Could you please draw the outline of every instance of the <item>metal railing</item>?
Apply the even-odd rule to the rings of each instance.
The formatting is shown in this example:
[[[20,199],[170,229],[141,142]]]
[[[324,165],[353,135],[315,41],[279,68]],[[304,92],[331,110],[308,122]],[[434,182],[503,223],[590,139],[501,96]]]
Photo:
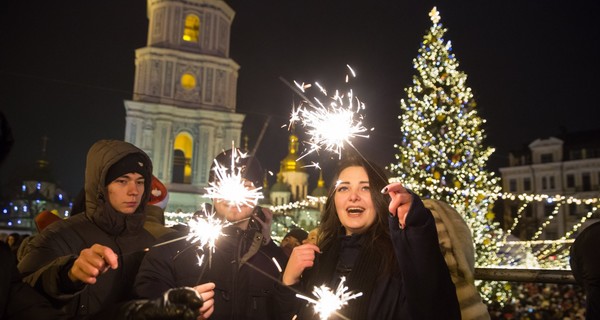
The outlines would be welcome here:
[[[498,281],[521,282],[557,283],[558,284],[578,284],[570,270],[542,269],[521,269],[499,268],[475,268],[474,275],[475,279],[480,280],[493,280]]]

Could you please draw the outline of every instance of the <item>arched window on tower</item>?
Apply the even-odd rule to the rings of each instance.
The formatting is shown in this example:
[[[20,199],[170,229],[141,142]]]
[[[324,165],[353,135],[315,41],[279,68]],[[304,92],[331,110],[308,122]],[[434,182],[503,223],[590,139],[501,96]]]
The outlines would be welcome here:
[[[184,30],[183,35],[183,37],[182,37],[184,41],[193,42],[198,42],[199,40],[200,25],[200,21],[199,17],[193,14],[188,14],[185,20]]]
[[[175,139],[174,147],[173,162],[173,177],[172,182],[177,183],[190,184],[192,175],[192,165],[191,167],[192,160],[193,140],[190,134],[185,132],[182,132],[177,135]]]

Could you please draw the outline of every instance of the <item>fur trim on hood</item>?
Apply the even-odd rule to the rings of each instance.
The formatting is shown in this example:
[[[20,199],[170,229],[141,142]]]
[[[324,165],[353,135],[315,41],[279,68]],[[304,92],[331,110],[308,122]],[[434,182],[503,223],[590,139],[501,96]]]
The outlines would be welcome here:
[[[484,320],[491,319],[486,305],[482,301],[481,297],[474,283],[474,247],[470,230],[463,218],[456,210],[446,203],[438,200],[424,199],[423,203],[432,213],[434,217],[439,240],[440,248],[444,257],[456,288],[457,297],[460,305],[462,319]]]

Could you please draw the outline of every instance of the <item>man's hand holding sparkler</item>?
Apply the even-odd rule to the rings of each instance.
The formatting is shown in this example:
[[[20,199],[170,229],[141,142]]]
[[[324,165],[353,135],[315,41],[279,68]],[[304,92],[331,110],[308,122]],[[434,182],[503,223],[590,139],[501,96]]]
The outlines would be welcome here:
[[[200,315],[197,320],[202,320],[206,319],[210,317],[214,310],[214,293],[215,283],[209,282],[194,287],[194,290],[202,297],[203,303],[202,307],[199,309]]]
[[[293,285],[299,282],[301,275],[306,268],[313,267],[316,253],[321,253],[319,247],[313,244],[307,243],[294,248],[291,254],[284,272],[282,280],[283,284],[288,286]]]
[[[388,185],[381,190],[382,193],[387,194],[391,197],[391,201],[389,205],[389,211],[392,216],[397,216],[399,220],[400,227],[404,228],[406,224],[406,218],[411,207],[413,199],[413,195],[400,183],[393,183]]]
[[[68,276],[72,282],[80,281],[87,284],[95,284],[98,276],[106,272],[109,268],[113,269],[117,269],[118,265],[118,257],[111,248],[98,244],[94,244],[92,247],[82,250],[78,258],[77,258],[68,272]]]

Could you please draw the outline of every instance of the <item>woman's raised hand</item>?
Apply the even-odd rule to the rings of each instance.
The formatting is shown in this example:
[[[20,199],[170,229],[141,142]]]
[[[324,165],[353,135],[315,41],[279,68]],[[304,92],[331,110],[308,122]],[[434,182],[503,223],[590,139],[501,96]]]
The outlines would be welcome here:
[[[383,188],[381,192],[385,194],[389,194],[391,198],[391,201],[388,208],[392,216],[397,216],[399,220],[400,227],[403,228],[405,227],[406,218],[412,204],[413,197],[401,183],[392,183]]]

